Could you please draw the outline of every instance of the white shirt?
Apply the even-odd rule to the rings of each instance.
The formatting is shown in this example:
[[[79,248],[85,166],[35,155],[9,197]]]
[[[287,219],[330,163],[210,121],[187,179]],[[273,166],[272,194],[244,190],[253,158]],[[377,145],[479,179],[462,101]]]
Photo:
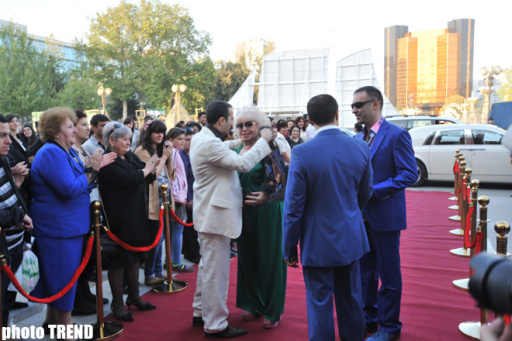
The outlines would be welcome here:
[[[310,124],[306,129],[306,141],[310,140],[315,137],[316,133],[316,129],[314,125]]]

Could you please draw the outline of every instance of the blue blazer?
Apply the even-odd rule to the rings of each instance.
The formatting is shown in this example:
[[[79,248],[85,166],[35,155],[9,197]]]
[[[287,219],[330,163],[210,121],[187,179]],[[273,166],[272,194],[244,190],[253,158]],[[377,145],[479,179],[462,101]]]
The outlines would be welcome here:
[[[301,260],[302,266],[319,266],[326,267],[345,266],[360,258],[363,254],[370,251],[360,208],[370,199],[372,191],[372,172],[368,147],[365,142],[350,138],[338,129],[328,129],[317,134],[314,139],[293,148],[284,203],[283,230],[283,252],[286,259],[295,258],[297,254],[297,245],[300,238]]]
[[[415,183],[417,179],[417,166],[409,132],[384,120],[374,138],[370,151],[372,167],[374,171],[373,175],[374,191],[372,198],[365,207],[365,214],[370,225],[374,230],[382,232],[403,230],[407,228],[406,216],[405,188]],[[355,138],[363,140],[363,133],[358,133]]]
[[[88,185],[84,166],[74,149],[70,148],[69,153],[55,143],[47,142],[37,153],[31,168],[31,188],[34,196],[29,214],[34,223],[33,235],[38,236],[64,238],[75,237],[88,233],[90,228],[89,201],[89,195],[93,185]]]

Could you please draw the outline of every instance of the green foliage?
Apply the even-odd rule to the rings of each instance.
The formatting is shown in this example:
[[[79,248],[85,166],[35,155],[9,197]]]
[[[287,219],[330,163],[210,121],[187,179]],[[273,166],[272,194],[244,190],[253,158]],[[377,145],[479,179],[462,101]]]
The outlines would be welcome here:
[[[15,27],[12,23],[1,28],[0,29],[0,113],[13,113],[22,115],[29,119],[30,112],[37,111],[43,111],[51,107],[57,95],[63,86],[64,76],[61,71],[62,67],[58,50],[53,48],[38,49],[26,33]]]
[[[497,89],[497,94],[501,102],[502,101],[512,101],[512,68],[507,68],[502,71],[502,76],[501,76],[503,80],[502,84],[498,90]]]
[[[104,14],[98,14],[91,24],[86,51],[87,60],[98,70],[96,79],[113,90],[112,97],[122,101],[128,101],[135,92],[140,98],[144,98],[154,106],[170,109],[172,93],[171,88],[173,84],[186,84],[189,90],[183,95],[183,102],[192,104],[200,102],[204,96],[198,86],[204,86],[214,67],[207,60],[208,49],[211,44],[210,35],[196,29],[187,9],[176,5],[163,4],[157,0],[151,1],[142,0],[139,4],[128,3],[123,0],[117,7],[109,8]],[[206,68],[208,72],[203,75],[198,73]]]
[[[227,62],[224,61],[218,62],[213,85],[213,91],[211,95],[210,101],[217,100],[229,101],[246,79],[250,73],[243,60],[235,63],[229,61]]]

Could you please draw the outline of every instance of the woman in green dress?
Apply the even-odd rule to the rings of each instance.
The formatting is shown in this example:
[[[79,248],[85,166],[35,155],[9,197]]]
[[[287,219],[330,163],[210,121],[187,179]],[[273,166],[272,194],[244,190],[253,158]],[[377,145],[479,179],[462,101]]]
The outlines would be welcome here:
[[[272,152],[248,173],[240,173],[240,180],[244,196],[243,219],[242,233],[237,240],[238,252],[237,293],[236,306],[243,310],[242,319],[249,321],[264,317],[263,327],[269,329],[275,328],[279,323],[284,309],[286,286],[287,268],[283,258],[282,245],[282,221],[285,180],[284,167],[284,162],[273,141],[270,141]],[[236,130],[243,143],[236,151],[241,155],[248,151],[259,138],[259,128],[269,125],[269,121],[265,114],[255,108],[247,108],[238,113],[236,119]]]

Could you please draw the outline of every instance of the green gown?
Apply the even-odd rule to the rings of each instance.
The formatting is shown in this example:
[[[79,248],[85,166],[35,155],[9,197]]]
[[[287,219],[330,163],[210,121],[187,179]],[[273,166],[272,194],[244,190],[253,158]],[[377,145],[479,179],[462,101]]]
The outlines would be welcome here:
[[[279,321],[284,308],[286,289],[287,267],[283,257],[282,244],[282,231],[283,201],[268,201],[259,207],[243,205],[243,218],[242,233],[237,240],[238,254],[237,288],[236,307],[255,314],[260,314],[272,322]],[[261,191],[261,186],[265,181],[265,168],[260,161],[249,173],[239,173],[244,198],[252,192]],[[239,147],[237,153],[243,148]]]

